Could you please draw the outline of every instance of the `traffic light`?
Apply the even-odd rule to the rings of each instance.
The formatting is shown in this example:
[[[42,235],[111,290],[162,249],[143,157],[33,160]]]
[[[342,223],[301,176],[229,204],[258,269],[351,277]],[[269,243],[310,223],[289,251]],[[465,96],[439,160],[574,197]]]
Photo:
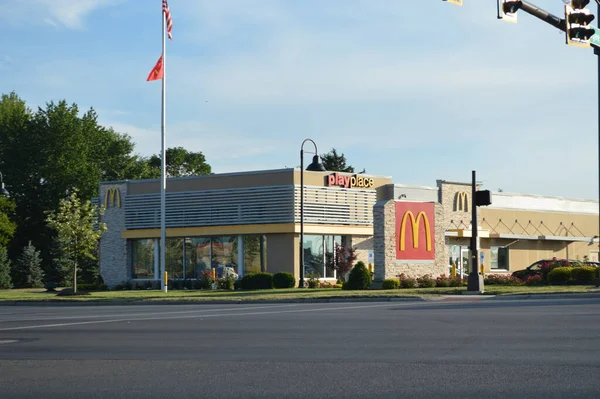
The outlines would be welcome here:
[[[510,22],[517,23],[517,11],[522,7],[522,1],[502,0],[498,0],[498,18]]]
[[[491,204],[491,192],[488,190],[479,190],[475,192],[475,205],[478,206],[487,206]]]
[[[590,0],[571,0],[570,4],[565,4],[566,40],[566,44],[581,47],[590,47],[589,38],[595,34],[595,30],[589,25],[595,18],[586,7]]]
[[[463,5],[463,0],[444,0],[442,1],[446,1],[452,4],[458,5],[461,6]]]

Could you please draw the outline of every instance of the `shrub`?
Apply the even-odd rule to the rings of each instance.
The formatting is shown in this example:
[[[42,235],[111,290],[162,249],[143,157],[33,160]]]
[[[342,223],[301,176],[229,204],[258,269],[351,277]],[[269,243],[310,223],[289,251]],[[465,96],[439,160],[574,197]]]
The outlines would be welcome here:
[[[495,274],[485,275],[484,282],[485,285],[510,285],[508,286],[517,285],[521,285],[524,283],[519,279],[515,278],[510,275]]]
[[[382,283],[382,289],[395,289],[399,287],[399,281],[395,279],[385,279]]]
[[[366,289],[371,285],[372,280],[369,272],[363,261],[359,261],[350,272],[348,280],[349,285],[349,289],[357,290],[361,290]]]
[[[314,289],[319,287],[320,283],[319,277],[317,276],[311,275],[307,283],[308,288],[310,288]]]
[[[525,285],[530,286],[534,286],[545,285],[546,281],[543,279],[541,275],[529,275],[524,282]]]
[[[571,276],[577,283],[584,284],[590,284],[593,282],[596,272],[596,268],[592,266],[582,266],[573,268],[571,272]]]
[[[549,272],[547,277],[548,281],[552,284],[562,284],[568,281],[571,277],[571,273],[573,269],[572,267],[557,267]]]
[[[273,275],[273,284],[274,288],[294,288],[296,284],[295,276],[290,273],[284,272],[280,272]]]
[[[455,276],[450,278],[449,279],[449,286],[452,287],[460,287],[466,284],[467,282],[466,278],[464,281],[459,276]]]
[[[436,282],[437,281],[432,278],[430,274],[427,274],[418,278],[417,279],[417,283],[420,288],[428,288],[435,287]]]
[[[415,278],[409,277],[403,273],[399,276],[400,280],[400,284],[401,288],[415,288],[417,284],[417,280]]]
[[[230,275],[225,276],[217,281],[219,289],[230,290],[234,290],[235,279],[232,275],[228,274]]]
[[[253,289],[253,284],[252,280],[253,280],[255,274],[254,273],[250,273],[243,276],[240,283],[241,288],[245,290],[249,290]]]
[[[451,279],[447,276],[445,274],[443,275],[438,276],[435,281],[435,286],[438,287],[449,287],[450,285]]]
[[[200,278],[196,282],[194,286],[198,289],[211,289],[214,281],[213,277],[212,272],[211,270],[202,270],[200,273]]]
[[[245,275],[242,279],[241,284],[242,289],[254,290],[257,289],[273,289],[273,275],[269,273],[263,272]]]

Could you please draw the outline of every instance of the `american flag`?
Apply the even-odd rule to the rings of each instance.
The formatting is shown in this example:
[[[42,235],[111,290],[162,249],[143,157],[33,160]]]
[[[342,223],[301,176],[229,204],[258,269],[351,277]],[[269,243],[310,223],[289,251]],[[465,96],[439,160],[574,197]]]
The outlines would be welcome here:
[[[162,9],[166,19],[167,29],[168,38],[172,40],[172,36],[171,32],[172,28],[172,21],[170,11],[168,5],[167,0],[163,0],[162,5]]]

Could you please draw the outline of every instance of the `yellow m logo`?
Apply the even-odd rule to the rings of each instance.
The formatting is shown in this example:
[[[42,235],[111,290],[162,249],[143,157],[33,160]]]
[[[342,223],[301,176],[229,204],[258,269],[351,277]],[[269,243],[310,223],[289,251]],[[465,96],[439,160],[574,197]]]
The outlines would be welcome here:
[[[461,211],[468,212],[468,195],[467,193],[463,191],[464,192],[458,192],[456,193],[455,204],[455,211]]]
[[[104,199],[104,208],[108,208],[110,206],[108,205],[115,207],[115,204],[119,209],[121,206],[121,201],[120,192],[118,188],[109,188],[106,192]]]
[[[426,214],[422,211],[418,212],[416,220],[413,213],[409,210],[404,215],[401,222],[400,237],[399,236],[400,244],[400,249],[401,251],[405,250],[406,232],[406,223],[409,218],[411,219],[412,234],[413,242],[413,248],[418,248],[419,244],[419,229],[420,221],[423,220],[424,225],[425,229],[426,241],[426,250],[431,251],[432,247],[431,238],[431,234],[430,225]]]

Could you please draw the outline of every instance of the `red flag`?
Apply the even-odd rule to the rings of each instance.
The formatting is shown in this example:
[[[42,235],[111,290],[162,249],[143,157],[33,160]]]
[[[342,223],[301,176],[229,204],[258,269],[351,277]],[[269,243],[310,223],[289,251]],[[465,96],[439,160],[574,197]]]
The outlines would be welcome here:
[[[168,38],[172,40],[172,33],[171,35],[172,27],[172,20],[167,0],[163,0],[162,7],[164,15],[165,14],[167,29]]]
[[[155,66],[150,73],[147,79],[147,81],[159,80],[163,79],[164,74],[163,63],[163,59],[162,54]]]

